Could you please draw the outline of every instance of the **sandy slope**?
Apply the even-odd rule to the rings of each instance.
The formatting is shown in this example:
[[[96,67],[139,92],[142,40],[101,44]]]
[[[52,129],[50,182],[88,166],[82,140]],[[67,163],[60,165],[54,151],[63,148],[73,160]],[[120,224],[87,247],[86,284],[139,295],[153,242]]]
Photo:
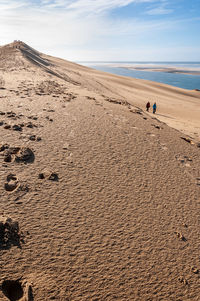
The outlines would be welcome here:
[[[66,64],[66,62],[58,59],[52,58],[52,62],[59,67],[59,70],[63,70],[64,73],[70,73],[73,78],[78,81],[79,80],[83,86],[91,90],[128,101],[132,105],[137,106],[145,110],[145,105],[148,99],[152,106],[155,101],[158,107],[157,118],[171,126],[200,141],[200,125],[199,121],[200,111],[200,91],[191,91],[167,85],[149,81],[118,76],[113,75],[93,70],[85,67],[70,63]]]
[[[198,103],[200,99],[199,93],[150,82],[120,77],[99,72],[59,59],[43,55],[33,50],[26,45],[15,44],[0,49],[0,73],[3,89],[0,90],[0,128],[1,132],[0,173],[0,210],[2,216],[0,220],[0,249],[1,283],[0,300],[74,300],[199,300],[200,280],[199,244],[200,174],[200,150],[194,138],[194,143],[183,134],[161,122],[156,117],[188,133],[196,133],[199,138]],[[153,116],[142,111],[139,107],[143,108],[147,99],[157,100],[160,115]],[[13,220],[4,222],[8,216]],[[17,282],[5,282],[13,279]],[[192,115],[187,115],[188,108]]]

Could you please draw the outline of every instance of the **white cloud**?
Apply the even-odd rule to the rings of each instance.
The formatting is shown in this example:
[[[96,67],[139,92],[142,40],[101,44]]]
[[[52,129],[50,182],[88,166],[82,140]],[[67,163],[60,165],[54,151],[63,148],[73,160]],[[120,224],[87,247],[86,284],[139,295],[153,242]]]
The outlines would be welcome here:
[[[94,0],[96,1],[90,0],[76,0],[78,1],[74,1],[67,7],[70,9],[74,9],[83,12],[88,12],[99,13],[107,11],[112,9],[121,7],[126,6],[136,1],[132,0]]]
[[[115,56],[120,56],[120,51],[125,56],[138,51],[136,49],[139,45],[138,40],[143,39],[150,34],[156,34],[161,31],[171,28],[177,24],[175,20],[168,22],[160,20],[142,20],[131,18],[124,18],[119,16],[115,19],[111,18],[109,12],[113,9],[122,7],[132,3],[138,3],[159,4],[161,5],[150,9],[155,11],[165,6],[166,1],[160,0],[62,0],[0,0],[0,44],[2,45],[17,39],[24,41],[40,51],[54,55],[70,59],[103,59],[103,57],[109,59]]]
[[[159,1],[163,1],[161,0],[35,0],[37,1],[29,0],[23,0],[19,2],[18,0],[1,0],[0,6],[0,10],[8,9],[12,9],[22,7],[34,7],[40,9],[44,8],[45,9],[62,9],[70,11],[72,10],[76,12],[77,13],[81,11],[84,12],[91,12],[95,13],[98,12],[102,12],[117,8],[126,6],[132,3],[145,3]]]
[[[147,12],[149,15],[160,15],[169,14],[173,12],[173,9],[169,9],[162,7],[159,7],[152,9]]]
[[[157,4],[157,6],[152,8],[147,11],[147,14],[150,15],[160,15],[169,14],[173,12],[174,10],[170,8],[167,8],[167,7],[169,4],[168,0],[161,0],[161,2]]]
[[[1,14],[5,12],[6,11],[22,8],[22,7],[26,6],[26,2],[22,1],[19,4],[19,1],[13,0],[9,1],[1,1],[0,4],[0,10]]]
[[[138,28],[136,21],[132,20],[126,21],[120,19],[113,21],[108,18],[108,15],[100,14],[103,12],[107,12],[111,9],[127,5],[134,2],[151,2],[156,0],[69,0],[42,0],[38,1],[28,0],[19,1],[15,0],[0,1],[0,26],[1,30],[0,35],[0,39],[4,40],[6,35],[6,42],[15,39],[24,39],[27,41],[37,41],[48,46],[56,43],[74,46],[78,46],[83,45],[92,39],[96,40],[98,36],[119,35],[124,33],[128,34],[133,30],[135,35],[135,28]],[[145,28],[145,24],[138,24]]]

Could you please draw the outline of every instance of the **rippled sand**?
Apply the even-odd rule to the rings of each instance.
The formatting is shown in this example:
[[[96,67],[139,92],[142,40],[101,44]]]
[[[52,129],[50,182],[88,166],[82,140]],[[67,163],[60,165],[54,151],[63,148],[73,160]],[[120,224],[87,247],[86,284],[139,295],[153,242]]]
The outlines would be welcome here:
[[[200,192],[200,156],[199,139],[200,135],[199,108],[200,95],[198,91],[189,91],[152,82],[121,77],[100,72],[56,58],[41,54],[24,44],[17,43],[0,48],[1,83],[0,88],[0,128],[1,132],[0,151],[0,212],[0,251],[1,281],[0,300],[63,300],[194,300],[198,301],[200,286],[199,275],[200,271],[199,254],[200,233],[199,228]],[[145,112],[146,100],[157,101],[158,110],[155,115]]]

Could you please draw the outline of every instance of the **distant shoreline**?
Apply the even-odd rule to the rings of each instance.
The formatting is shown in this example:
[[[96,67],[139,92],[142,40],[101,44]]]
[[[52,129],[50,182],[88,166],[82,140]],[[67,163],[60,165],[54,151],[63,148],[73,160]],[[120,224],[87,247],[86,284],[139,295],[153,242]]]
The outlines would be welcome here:
[[[87,65],[88,66],[93,65],[109,67],[116,68],[131,70],[142,71],[172,73],[180,74],[193,75],[200,75],[200,62],[193,62],[195,63],[189,62],[172,62],[174,63],[168,62],[147,62],[116,62],[99,62],[101,61],[94,62],[90,61],[92,62],[80,62],[78,63],[83,63]],[[194,68],[193,64],[198,66]]]
[[[163,67],[162,65],[162,68],[158,67],[135,67],[117,66],[112,66],[114,67],[123,68],[131,70],[145,71],[158,72],[175,73],[185,74],[192,75],[200,75],[200,70],[194,70],[187,68],[181,68],[181,69],[174,67]]]

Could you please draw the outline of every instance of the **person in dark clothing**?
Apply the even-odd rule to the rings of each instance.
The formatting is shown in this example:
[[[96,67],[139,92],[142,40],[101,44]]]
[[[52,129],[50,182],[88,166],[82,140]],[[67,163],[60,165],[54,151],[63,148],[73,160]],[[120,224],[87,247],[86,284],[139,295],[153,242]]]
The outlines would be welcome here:
[[[150,102],[148,101],[146,105],[146,111],[150,112],[149,111],[150,107]]]
[[[153,114],[157,113],[156,112],[157,107],[156,102],[153,104]]]

